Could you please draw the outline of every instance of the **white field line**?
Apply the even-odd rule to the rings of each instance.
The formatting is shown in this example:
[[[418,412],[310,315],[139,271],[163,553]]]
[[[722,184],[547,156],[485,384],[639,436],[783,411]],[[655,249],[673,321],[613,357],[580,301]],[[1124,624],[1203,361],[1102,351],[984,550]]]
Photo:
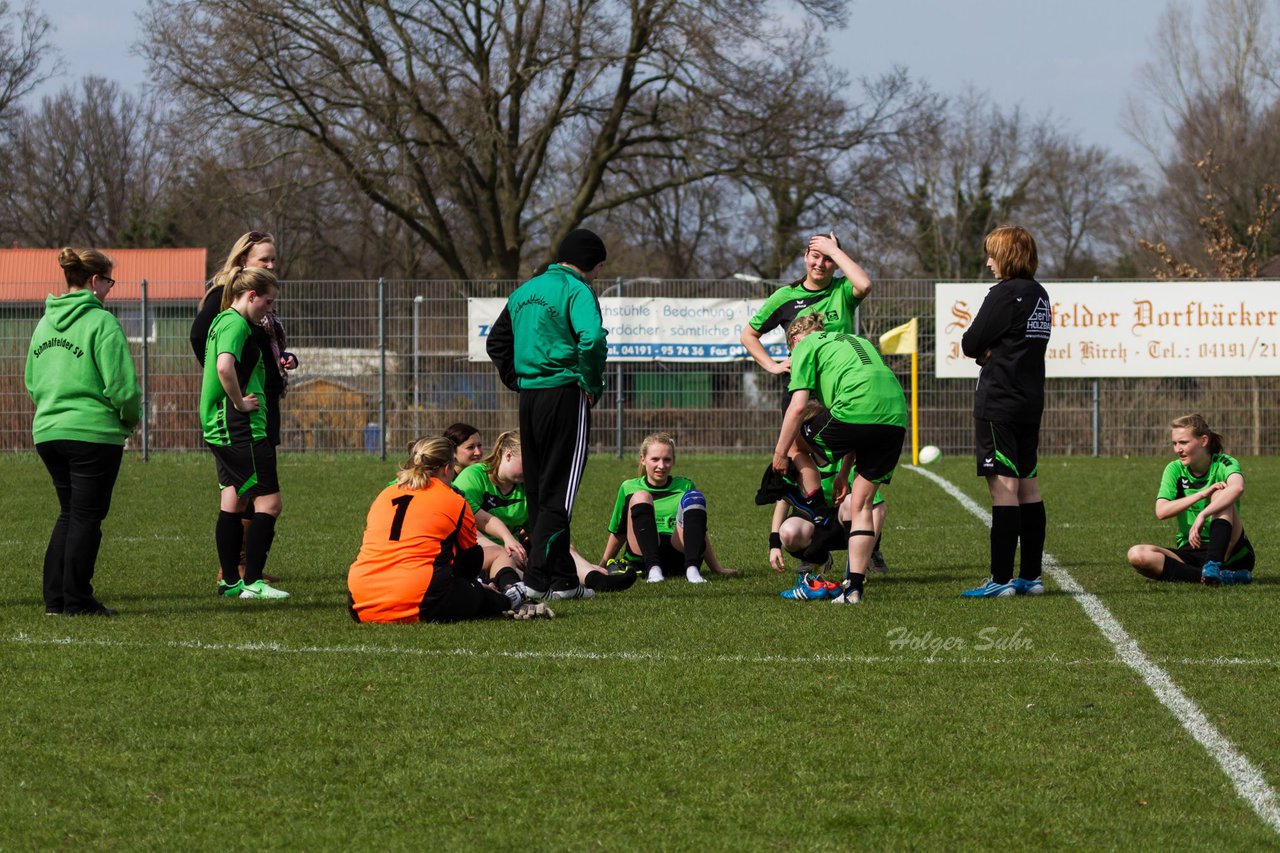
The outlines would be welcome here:
[[[1061,589],[1072,596],[1115,649],[1118,658],[1137,673],[1192,737],[1205,748],[1226,774],[1239,794],[1274,831],[1280,833],[1280,808],[1275,791],[1267,782],[1257,767],[1234,746],[1208,719],[1200,708],[1177,686],[1169,675],[1147,656],[1097,596],[1088,592],[1046,551],[1043,564],[1044,570]],[[992,515],[949,481],[932,472],[916,466],[905,466],[939,486],[988,527]]]
[[[627,662],[755,664],[760,665],[798,665],[901,664],[1029,666],[1041,667],[1047,664],[1086,667],[1127,665],[1121,657],[1099,658],[1066,658],[1055,655],[1035,656],[1026,655],[990,656],[968,654],[948,655],[927,653],[921,650],[907,650],[884,655],[819,654],[799,656],[771,655],[684,655],[659,652],[564,650],[550,651],[512,650],[457,647],[442,649],[365,644],[324,646],[311,645],[289,646],[274,642],[225,643],[188,639],[154,643],[96,638],[58,637],[36,637],[20,632],[12,636],[0,638],[0,642],[16,645],[154,649],[163,648],[209,652],[291,654],[306,655],[376,655],[439,658],[495,658],[529,660]],[[1226,666],[1280,668],[1280,658],[1220,658],[1166,659],[1163,663],[1191,667],[1217,667]]]

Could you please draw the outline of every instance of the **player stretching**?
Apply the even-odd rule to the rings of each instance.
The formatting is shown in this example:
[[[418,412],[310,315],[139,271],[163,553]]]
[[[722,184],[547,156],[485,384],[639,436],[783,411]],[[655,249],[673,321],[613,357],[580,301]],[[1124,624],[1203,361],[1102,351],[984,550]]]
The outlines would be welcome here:
[[[1245,489],[1244,476],[1237,460],[1223,452],[1223,438],[1211,430],[1202,415],[1192,414],[1172,421],[1172,445],[1177,458],[1166,465],[1155,504],[1156,517],[1162,520],[1176,517],[1178,525],[1175,550],[1147,544],[1135,545],[1128,550],[1128,561],[1141,575],[1158,580],[1202,583],[1207,586],[1250,583],[1256,555],[1244,531],[1239,512],[1239,500]]]

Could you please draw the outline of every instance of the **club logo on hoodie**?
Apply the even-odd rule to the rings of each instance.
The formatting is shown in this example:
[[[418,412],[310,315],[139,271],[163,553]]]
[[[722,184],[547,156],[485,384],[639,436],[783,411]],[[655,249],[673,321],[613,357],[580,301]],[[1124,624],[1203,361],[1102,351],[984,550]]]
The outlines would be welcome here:
[[[57,347],[65,349],[73,354],[78,360],[84,355],[84,351],[77,345],[71,341],[60,337],[54,337],[43,342],[34,349],[33,356],[37,358],[46,350],[52,347]]]

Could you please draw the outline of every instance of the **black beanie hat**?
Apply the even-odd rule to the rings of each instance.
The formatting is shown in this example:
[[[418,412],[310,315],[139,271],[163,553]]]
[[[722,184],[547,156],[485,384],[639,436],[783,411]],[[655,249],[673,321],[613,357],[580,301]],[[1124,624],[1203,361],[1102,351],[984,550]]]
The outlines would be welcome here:
[[[598,235],[587,229],[574,229],[562,240],[557,249],[555,261],[569,263],[583,271],[590,271],[606,259],[607,253],[604,243]]]

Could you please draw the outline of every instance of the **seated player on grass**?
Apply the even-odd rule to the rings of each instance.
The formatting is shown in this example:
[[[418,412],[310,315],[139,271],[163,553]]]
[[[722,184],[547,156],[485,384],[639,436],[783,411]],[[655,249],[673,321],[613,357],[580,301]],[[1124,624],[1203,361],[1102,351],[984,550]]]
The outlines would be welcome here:
[[[707,501],[688,478],[671,476],[675,460],[674,438],[665,433],[654,433],[645,438],[641,444],[638,477],[624,481],[620,486],[609,526],[609,536],[601,561],[606,565],[621,552],[627,563],[641,562],[646,569],[648,583],[663,582],[667,575],[682,572],[689,583],[706,583],[700,570],[704,557],[709,568],[717,574],[738,575],[738,570],[724,567],[718,560],[707,533]]]
[[[1156,545],[1138,544],[1128,550],[1128,561],[1142,575],[1157,580],[1199,583],[1209,586],[1251,583],[1256,555],[1244,531],[1239,512],[1239,500],[1245,489],[1244,476],[1237,460],[1223,452],[1223,438],[1211,430],[1202,415],[1192,414],[1172,421],[1172,445],[1177,458],[1166,465],[1155,504],[1157,519],[1177,518],[1176,548],[1171,550]]]
[[[525,528],[528,516],[519,432],[509,431],[500,434],[487,456],[481,461],[470,465],[455,477],[452,487],[465,497],[476,519],[483,556],[483,574],[503,592],[521,581],[527,560],[528,539]],[[569,553],[577,567],[580,583],[599,592],[624,590],[635,583],[635,570],[612,575],[589,563],[571,544]]]
[[[812,499],[820,493],[821,477],[817,466],[840,460],[841,465],[833,484],[834,497],[839,501],[848,489],[851,499],[850,514],[849,563],[841,594],[831,600],[838,603],[859,604],[875,536],[871,506],[878,486],[890,482],[902,450],[907,417],[905,397],[900,383],[869,341],[851,334],[824,332],[821,316],[803,315],[789,326],[786,337],[791,348],[791,400],[785,414],[772,461],[773,471],[783,476],[793,463],[798,471],[803,492]],[[804,414],[811,394],[827,408],[826,413],[805,419]],[[855,456],[858,463],[857,474],[849,480]]]
[[[465,499],[452,489],[454,443],[444,437],[418,439],[393,482],[376,497],[368,513],[361,548],[348,573],[348,612],[359,622],[450,622],[506,615],[523,619],[554,615],[544,604],[525,601],[519,585],[502,593],[479,578],[483,557],[477,538],[475,521]]]

